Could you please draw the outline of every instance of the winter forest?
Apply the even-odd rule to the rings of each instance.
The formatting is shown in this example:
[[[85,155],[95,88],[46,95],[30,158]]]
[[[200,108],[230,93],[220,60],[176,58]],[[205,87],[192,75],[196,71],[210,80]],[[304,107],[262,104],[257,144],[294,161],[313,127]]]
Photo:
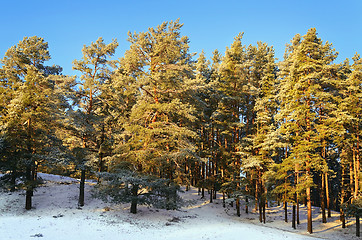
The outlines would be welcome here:
[[[328,222],[332,211],[338,212],[341,228],[346,228],[346,219],[354,219],[357,237],[362,207],[360,166],[362,127],[362,60],[358,54],[340,63],[335,63],[338,53],[328,41],[319,39],[316,28],[309,29],[306,33],[296,34],[286,46],[284,59],[276,61],[273,47],[263,42],[247,46],[243,44],[243,32],[235,37],[233,43],[223,52],[215,50],[209,60],[204,52],[195,54],[189,51],[189,38],[182,34],[182,24],[178,20],[163,23],[144,32],[129,32],[128,39],[130,46],[121,58],[113,59],[119,43],[115,40],[106,43],[101,37],[82,49],[82,58],[73,60],[73,69],[80,77],[63,75],[61,66],[47,64],[51,53],[46,40],[38,36],[26,37],[8,50],[1,60],[0,72],[0,187],[7,192],[23,192],[25,210],[32,210],[37,189],[43,184],[39,172],[80,179],[74,204],[81,208],[87,205],[85,198],[86,179],[94,179],[93,197],[109,202],[127,204],[129,212],[137,215],[138,207],[145,205],[155,209],[175,210],[191,203],[180,196],[181,190],[196,189],[199,197],[211,203],[221,196],[223,207],[231,204],[235,217],[250,212],[257,213],[259,222],[267,225],[268,209],[272,204],[285,208],[285,221],[290,221],[290,229],[297,228],[301,217],[300,206],[305,206],[307,223],[305,232],[313,233],[312,207],[320,207],[323,224]],[[292,214],[288,220],[287,207],[292,207]]]

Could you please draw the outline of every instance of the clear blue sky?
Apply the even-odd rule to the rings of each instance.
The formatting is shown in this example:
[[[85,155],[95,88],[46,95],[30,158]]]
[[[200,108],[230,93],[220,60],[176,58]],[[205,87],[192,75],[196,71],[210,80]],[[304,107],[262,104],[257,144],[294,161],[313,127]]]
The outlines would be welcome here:
[[[247,45],[262,41],[274,46],[277,59],[282,60],[286,44],[298,33],[304,35],[309,28],[315,27],[321,40],[331,42],[339,55],[337,62],[341,62],[346,58],[352,58],[356,51],[362,55],[362,0],[304,0],[300,1],[286,0],[268,0],[250,1],[240,0],[208,1],[142,0],[136,1],[116,0],[112,1],[102,0],[65,0],[61,1],[45,0],[10,1],[2,0],[0,7],[1,34],[0,41],[0,56],[3,57],[7,49],[16,44],[26,36],[36,36],[43,37],[49,44],[49,48],[52,59],[49,64],[58,64],[64,68],[64,74],[76,75],[80,74],[72,69],[72,60],[82,58],[81,50],[84,45],[88,45],[99,37],[103,37],[107,43],[116,37],[120,45],[116,53],[116,58],[121,57],[130,44],[126,40],[128,31],[135,32],[147,31],[148,27],[154,27],[165,21],[180,19],[180,23],[185,23],[181,34],[189,37],[191,51],[199,53],[204,49],[208,57],[216,49],[223,53],[239,32],[244,32],[244,44]]]

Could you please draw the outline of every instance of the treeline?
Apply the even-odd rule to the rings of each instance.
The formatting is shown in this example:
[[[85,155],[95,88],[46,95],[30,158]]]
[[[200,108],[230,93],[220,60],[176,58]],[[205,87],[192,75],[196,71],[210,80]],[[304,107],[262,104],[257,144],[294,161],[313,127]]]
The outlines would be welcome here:
[[[273,201],[283,202],[286,210],[288,202],[293,205],[293,228],[299,223],[299,203],[306,203],[308,210],[308,232],[312,233],[312,205],[321,207],[323,222],[327,221],[331,210],[340,211],[343,228],[346,214],[355,216],[358,224],[361,209],[360,186],[360,147],[362,103],[362,61],[357,53],[352,62],[334,63],[337,55],[331,44],[318,38],[315,29],[311,29],[303,36],[297,34],[287,46],[283,61],[276,62],[273,48],[262,42],[248,46],[242,44],[243,34],[239,34],[223,54],[216,50],[209,61],[202,51],[197,57],[189,51],[189,39],[180,32],[182,25],[177,21],[170,21],[140,33],[129,33],[130,47],[119,60],[111,60],[119,43],[115,40],[106,45],[102,38],[82,49],[83,58],[73,61],[73,69],[80,72],[80,78],[63,75],[61,67],[45,65],[50,56],[47,43],[40,37],[26,37],[5,53],[0,70],[0,171],[6,173],[2,178],[2,185],[11,190],[22,189],[26,190],[26,209],[30,209],[33,191],[37,184],[37,171],[71,175],[77,174],[81,177],[79,206],[84,206],[84,182],[87,174],[98,178],[97,195],[110,201],[132,203],[131,212],[137,213],[137,204],[148,204],[167,209],[177,208],[182,202],[177,193],[180,184],[198,187],[203,198],[207,188],[211,202],[220,191],[224,198],[234,199],[238,216],[245,201],[245,211],[249,211],[251,201],[260,214],[260,221],[265,223],[265,208]]]

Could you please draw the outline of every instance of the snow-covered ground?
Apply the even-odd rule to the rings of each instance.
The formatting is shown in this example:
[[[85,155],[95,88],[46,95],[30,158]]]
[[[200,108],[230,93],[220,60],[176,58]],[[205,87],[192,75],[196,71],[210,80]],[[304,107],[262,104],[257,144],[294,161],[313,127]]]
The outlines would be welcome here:
[[[139,206],[137,215],[129,213],[129,204],[115,204],[105,203],[98,199],[92,198],[90,191],[94,185],[93,181],[87,182],[85,205],[82,209],[77,209],[78,190],[78,180],[70,178],[47,174],[39,174],[45,181],[44,185],[38,188],[33,197],[33,209],[29,211],[24,210],[25,197],[23,192],[10,193],[0,192],[0,240],[22,240],[39,238],[46,240],[96,240],[104,239],[131,240],[135,239],[164,240],[224,239],[228,240],[239,239],[265,240],[280,239],[357,239],[354,235],[354,226],[352,221],[347,229],[342,229],[337,213],[333,213],[327,224],[322,224],[319,214],[318,209],[315,209],[313,226],[315,234],[310,235],[306,231],[305,208],[301,206],[301,223],[296,230],[291,228],[291,223],[285,223],[283,219],[283,211],[281,207],[272,207],[267,210],[267,224],[258,223],[258,215],[254,213],[244,214],[240,217],[235,216],[235,209],[229,207],[223,209],[221,199],[217,199],[213,204],[199,198],[196,188],[182,194],[185,199],[194,199],[195,203],[191,206],[175,211],[157,210],[143,206]]]

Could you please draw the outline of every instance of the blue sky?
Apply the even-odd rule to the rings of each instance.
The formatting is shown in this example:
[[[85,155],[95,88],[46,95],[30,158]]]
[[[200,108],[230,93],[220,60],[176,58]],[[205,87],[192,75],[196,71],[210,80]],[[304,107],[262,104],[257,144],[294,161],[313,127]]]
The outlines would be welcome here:
[[[80,74],[72,69],[72,60],[81,58],[83,45],[88,45],[99,37],[104,37],[106,44],[116,37],[120,45],[116,53],[115,58],[121,57],[130,44],[126,40],[128,31],[135,32],[147,31],[148,27],[155,27],[163,22],[179,19],[183,23],[182,34],[188,36],[190,40],[190,51],[199,53],[203,49],[209,57],[215,48],[223,53],[239,32],[244,32],[243,41],[245,45],[254,44],[259,40],[275,47],[277,59],[282,60],[286,44],[298,33],[304,35],[310,27],[315,27],[321,39],[332,43],[339,55],[337,62],[342,61],[346,58],[352,58],[356,51],[362,55],[362,0],[308,0],[296,1],[292,0],[254,1],[233,0],[215,1],[211,0],[207,1],[188,0],[180,1],[150,0],[128,1],[120,0],[116,1],[72,0],[56,1],[50,0],[12,1],[8,0],[1,3],[0,14],[1,27],[0,48],[0,57],[3,57],[7,49],[16,44],[26,36],[35,36],[43,37],[49,44],[49,48],[52,59],[49,64],[56,64],[62,66],[65,74],[72,75]]]

